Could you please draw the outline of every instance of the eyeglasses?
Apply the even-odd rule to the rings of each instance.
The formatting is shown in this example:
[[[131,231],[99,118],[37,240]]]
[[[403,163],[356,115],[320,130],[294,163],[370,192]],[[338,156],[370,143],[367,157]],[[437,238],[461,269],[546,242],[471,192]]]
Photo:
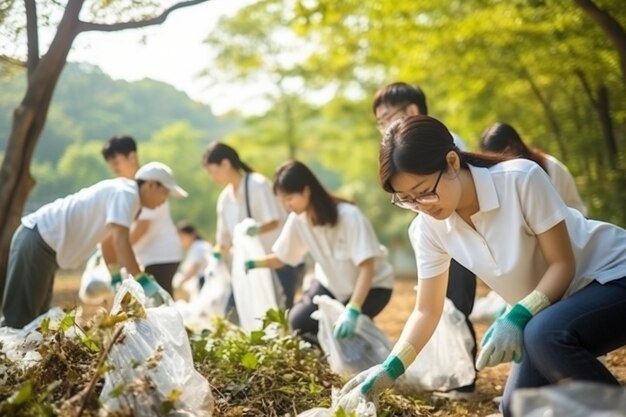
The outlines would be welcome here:
[[[391,113],[377,120],[376,125],[380,133],[383,134],[385,133],[386,129],[389,125],[389,124],[395,120],[395,116],[404,111],[408,106],[409,105],[404,105]]]
[[[397,193],[394,193],[392,196],[391,203],[396,206],[400,208],[412,210],[416,208],[418,204],[419,205],[429,205],[434,204],[438,202],[440,198],[436,191],[439,182],[445,169],[445,166],[439,173],[439,174],[432,190],[428,192],[425,192],[415,197],[403,198],[399,197]]]

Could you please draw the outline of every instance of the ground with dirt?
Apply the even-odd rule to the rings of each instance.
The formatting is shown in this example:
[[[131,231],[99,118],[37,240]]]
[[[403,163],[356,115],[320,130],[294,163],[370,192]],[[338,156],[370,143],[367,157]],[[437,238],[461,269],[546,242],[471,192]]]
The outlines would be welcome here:
[[[501,395],[510,366],[506,364],[484,370],[479,373],[477,383],[477,394],[473,401],[450,401],[427,396],[426,401],[433,407],[432,414],[440,417],[465,416],[484,416],[497,411],[496,404],[492,401],[494,397]],[[378,317],[374,320],[393,341],[397,339],[408,316],[415,303],[415,280],[406,278],[397,280],[390,303]],[[77,294],[80,277],[75,274],[60,274],[55,283],[53,305],[60,305],[67,308],[79,305]],[[622,348],[608,355],[606,360],[609,367],[623,383],[626,383],[626,348]],[[474,322],[479,339],[483,335],[489,324],[484,322]],[[487,288],[479,284],[477,294],[479,296],[483,296],[488,292]]]

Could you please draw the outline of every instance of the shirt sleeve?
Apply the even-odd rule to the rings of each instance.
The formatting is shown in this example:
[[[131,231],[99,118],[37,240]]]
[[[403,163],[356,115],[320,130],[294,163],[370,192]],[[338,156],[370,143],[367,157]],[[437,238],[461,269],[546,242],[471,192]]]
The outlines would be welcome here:
[[[224,199],[225,199],[223,190],[218,198],[216,214],[217,215],[216,236],[216,244],[221,247],[230,247],[232,244],[232,237],[225,222],[224,217],[225,204]]]
[[[569,210],[547,174],[539,165],[533,164],[528,171],[528,175],[520,176],[516,184],[518,188],[519,198],[525,221],[536,236],[547,231],[565,219]]]
[[[137,194],[123,189],[116,189],[113,193],[112,197],[108,204],[106,218],[106,224],[114,224],[129,228],[132,224],[136,215],[139,210],[139,198]]]
[[[349,255],[354,265],[359,265],[364,261],[382,254],[378,240],[372,225],[362,212],[354,205],[353,210],[348,216],[343,216],[342,220],[345,224],[343,229],[347,234],[345,241],[347,242]]]
[[[290,213],[277,239],[272,246],[272,252],[283,262],[291,266],[295,266],[303,262],[305,256],[308,251],[308,249],[302,238],[297,224],[298,220],[296,213]]]
[[[278,200],[274,194],[270,183],[264,177],[258,178],[252,177],[249,185],[250,205],[251,214],[255,221],[260,224],[266,224],[275,221],[280,221],[284,216],[280,207]]]
[[[190,247],[186,257],[186,261],[191,265],[202,264],[206,254],[204,250],[204,245],[201,244],[201,240],[193,243]]]
[[[415,254],[418,274],[418,279],[428,279],[433,278],[443,273],[449,269],[451,257],[440,242],[433,234],[434,233],[428,226],[428,220],[425,215],[418,215],[412,222],[409,228],[409,238]]]
[[[151,221],[155,219],[157,215],[157,213],[156,209],[151,209],[144,207],[143,207],[140,212],[137,218],[137,220],[142,221],[146,220]]]

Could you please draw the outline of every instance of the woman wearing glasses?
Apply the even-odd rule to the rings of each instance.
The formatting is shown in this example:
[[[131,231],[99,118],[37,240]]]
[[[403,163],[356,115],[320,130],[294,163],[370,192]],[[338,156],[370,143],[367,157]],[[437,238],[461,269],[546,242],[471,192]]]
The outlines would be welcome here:
[[[447,128],[437,120],[426,116],[413,116],[400,120],[391,126],[382,140],[379,157],[379,175],[383,188],[392,194],[395,205],[422,213],[413,220],[409,233],[416,254],[419,281],[416,305],[398,342],[385,362],[358,375],[344,387],[344,392],[354,389],[371,396],[393,383],[415,358],[433,333],[441,314],[447,284],[449,263],[452,257],[472,271],[512,306],[485,334],[477,361],[478,369],[514,360],[505,390],[502,405],[504,416],[510,416],[511,394],[519,388],[544,386],[566,380],[585,380],[618,386],[618,381],[596,357],[626,344],[626,327],[623,319],[626,315],[626,231],[611,224],[586,219],[579,211],[566,207],[547,175],[536,163],[523,159],[503,160],[499,157],[461,152],[457,149]]]
[[[313,302],[314,295],[327,295],[342,302],[346,307],[334,330],[335,337],[353,337],[360,313],[372,318],[382,311],[390,299],[393,285],[393,271],[369,221],[355,205],[332,195],[326,190],[307,166],[297,161],[290,161],[279,167],[274,178],[274,191],[291,212],[272,248],[272,254],[263,259],[246,261],[246,269],[261,267],[277,268],[286,264],[296,265],[302,262],[308,252],[315,262],[315,278],[312,284],[290,311],[289,318],[291,328],[299,333],[306,339],[315,343],[319,323],[309,316],[318,308]]]

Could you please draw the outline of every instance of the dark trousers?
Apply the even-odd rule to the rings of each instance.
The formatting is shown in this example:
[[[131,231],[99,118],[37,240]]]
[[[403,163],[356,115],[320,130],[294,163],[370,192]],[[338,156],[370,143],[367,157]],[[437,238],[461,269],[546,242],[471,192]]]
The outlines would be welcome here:
[[[173,295],[172,282],[173,277],[178,269],[179,261],[174,263],[156,264],[145,266],[145,272],[152,275],[160,286],[164,289],[171,295]]]
[[[612,385],[620,385],[617,380],[597,357],[626,345],[626,277],[602,285],[595,281],[566,299],[560,300],[539,313],[528,322],[523,334],[524,348],[524,356],[519,364],[513,363],[505,388],[502,405],[504,417],[511,417],[511,399],[514,391],[521,388],[539,387],[564,381],[590,381]]]
[[[472,323],[469,318],[474,305],[476,289],[476,275],[452,259],[450,265],[448,286],[446,295],[452,302],[458,310],[464,314],[466,323],[474,340],[474,342],[471,354],[475,363],[477,348],[475,330]],[[475,381],[470,385],[456,389],[459,391],[466,391],[470,392],[474,390],[475,386]]]
[[[327,295],[335,300],[337,298],[318,281],[314,279],[309,289],[304,293],[302,297],[293,307],[289,313],[289,321],[290,327],[304,338],[316,344],[318,328],[318,320],[311,319],[311,313],[317,310],[318,306],[312,302],[315,295]],[[379,314],[388,303],[391,297],[392,290],[384,288],[371,288],[361,308],[362,313],[372,318]],[[349,299],[344,300],[340,300],[344,305],[348,303]]]
[[[7,276],[2,306],[4,317],[2,325],[18,328],[22,328],[40,315],[46,313],[49,309],[52,296],[55,273],[59,268],[56,262],[56,254],[50,246],[44,242],[36,226],[33,230],[20,225],[14,234],[11,243],[7,271]]]
[[[303,263],[295,266],[286,265],[275,270],[276,274],[281,285],[285,301],[285,308],[288,309],[292,308],[294,303],[294,298],[296,290],[301,286],[305,265]]]

